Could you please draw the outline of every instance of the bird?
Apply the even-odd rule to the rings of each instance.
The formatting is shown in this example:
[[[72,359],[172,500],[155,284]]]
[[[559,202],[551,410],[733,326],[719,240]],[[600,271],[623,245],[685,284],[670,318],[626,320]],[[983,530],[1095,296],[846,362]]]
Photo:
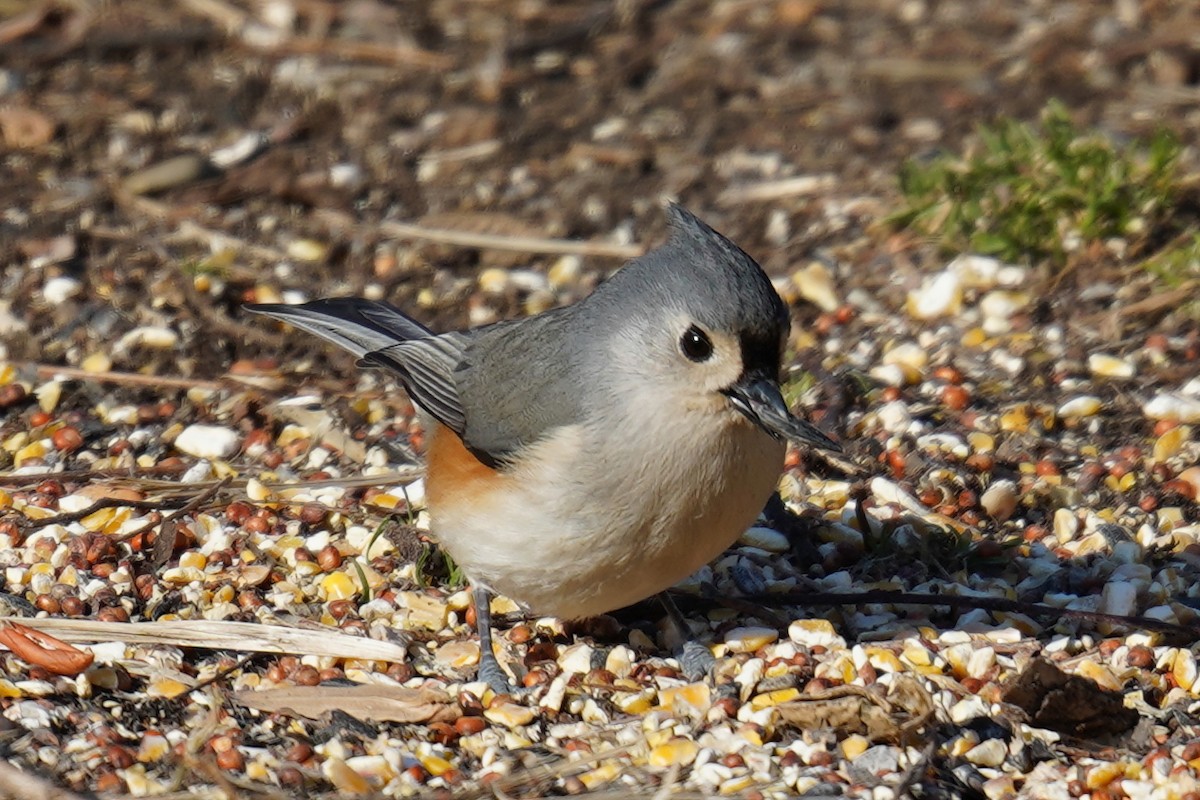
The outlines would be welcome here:
[[[753,523],[779,484],[787,442],[838,453],[839,443],[788,410],[779,383],[790,312],[758,262],[679,204],[669,204],[666,243],[624,265],[580,301],[539,314],[462,331],[435,333],[391,304],[359,298],[330,298],[299,304],[250,304],[245,307],[325,339],[357,356],[361,367],[390,371],[426,420],[426,502],[432,535],[460,567],[471,583],[481,650],[479,678],[498,688],[508,684],[493,652],[489,599],[501,593],[532,613],[572,620],[598,616],[660,594],[721,554]]]

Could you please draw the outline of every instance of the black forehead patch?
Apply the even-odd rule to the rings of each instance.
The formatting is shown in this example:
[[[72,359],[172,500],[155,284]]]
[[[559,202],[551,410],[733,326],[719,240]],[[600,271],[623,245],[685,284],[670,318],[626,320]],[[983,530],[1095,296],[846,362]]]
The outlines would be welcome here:
[[[772,335],[746,331],[741,334],[740,341],[743,374],[765,374],[777,378],[781,368],[782,355],[782,334],[778,332]]]

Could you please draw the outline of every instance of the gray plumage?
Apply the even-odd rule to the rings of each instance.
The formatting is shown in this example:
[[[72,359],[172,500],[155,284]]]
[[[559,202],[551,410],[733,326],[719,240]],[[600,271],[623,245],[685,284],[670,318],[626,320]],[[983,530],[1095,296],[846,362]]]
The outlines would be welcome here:
[[[393,371],[417,404],[460,436],[469,449],[486,464],[498,466],[554,429],[579,422],[594,405],[612,401],[603,390],[612,362],[605,355],[616,336],[646,336],[666,330],[664,319],[682,314],[709,329],[739,332],[746,369],[777,377],[788,312],[761,268],[747,254],[680,206],[669,207],[670,237],[663,246],[627,264],[580,303],[532,317],[461,332],[436,335],[389,304],[353,298],[314,301],[303,305],[250,305],[249,310],[279,318],[339,345],[358,356],[363,364]],[[514,325],[522,328],[519,336],[509,335]]]

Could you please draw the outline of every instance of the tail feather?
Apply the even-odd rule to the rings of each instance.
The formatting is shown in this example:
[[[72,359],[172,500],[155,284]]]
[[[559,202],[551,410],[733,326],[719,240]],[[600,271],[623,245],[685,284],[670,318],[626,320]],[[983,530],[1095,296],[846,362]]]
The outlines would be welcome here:
[[[388,304],[359,298],[335,298],[314,301],[300,305],[272,304],[251,304],[244,306],[247,310],[281,320],[342,347],[360,358],[402,342],[434,336],[433,332]]]

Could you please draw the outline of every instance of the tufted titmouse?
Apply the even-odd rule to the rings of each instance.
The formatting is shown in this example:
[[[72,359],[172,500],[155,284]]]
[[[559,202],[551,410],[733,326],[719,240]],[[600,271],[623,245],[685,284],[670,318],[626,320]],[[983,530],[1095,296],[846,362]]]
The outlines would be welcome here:
[[[787,440],[835,451],[839,446],[810,424],[790,415],[778,385],[783,347],[790,327],[788,310],[757,262],[680,206],[670,206],[671,236],[663,246],[627,264],[582,301],[529,318],[438,335],[386,303],[354,298],[326,299],[293,306],[272,304],[246,306],[331,341],[360,357],[360,365],[390,369],[428,418],[426,495],[433,533],[473,583],[482,653],[481,675],[494,684],[504,677],[492,654],[488,592],[502,593],[535,612],[573,619],[598,615],[639,601],[674,585],[720,554],[753,522],[778,483]]]

